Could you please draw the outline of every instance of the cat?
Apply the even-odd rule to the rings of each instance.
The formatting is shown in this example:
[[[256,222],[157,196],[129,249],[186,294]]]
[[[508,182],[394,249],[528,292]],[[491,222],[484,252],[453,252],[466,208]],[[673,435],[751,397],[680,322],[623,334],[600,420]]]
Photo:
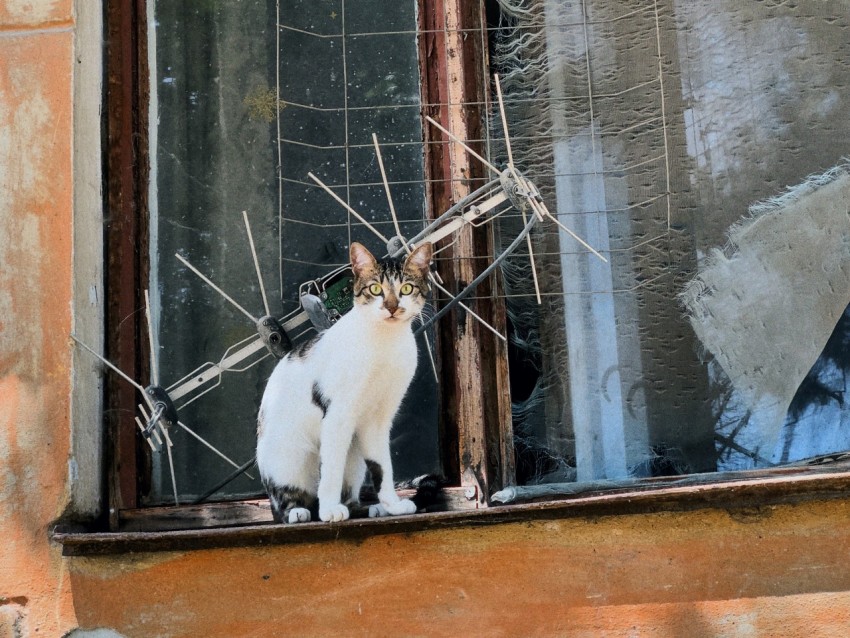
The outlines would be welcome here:
[[[278,363],[265,387],[258,418],[257,462],[276,522],[309,522],[317,510],[319,520],[335,522],[349,519],[352,507],[359,507],[359,496],[368,467],[379,502],[368,510],[369,516],[414,514],[417,506],[409,499],[400,499],[395,490],[390,452],[390,428],[417,367],[417,349],[411,323],[425,308],[433,246],[426,242],[411,252],[404,261],[391,259],[379,261],[362,245],[355,242],[350,245],[350,260],[353,273],[353,308],[328,329],[289,353]]]

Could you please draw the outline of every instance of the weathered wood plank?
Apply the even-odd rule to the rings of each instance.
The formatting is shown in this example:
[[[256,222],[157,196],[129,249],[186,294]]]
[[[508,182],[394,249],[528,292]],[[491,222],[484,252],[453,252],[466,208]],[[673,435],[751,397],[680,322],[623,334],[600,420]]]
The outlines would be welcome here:
[[[249,500],[200,504],[192,505],[151,507],[120,511],[118,532],[149,532],[230,527],[271,523],[272,517],[268,499]],[[438,501],[427,511],[462,511],[476,508],[476,502],[466,497],[466,491],[462,488],[446,488]],[[402,499],[412,497],[415,489],[397,490]],[[364,497],[360,498],[365,505],[377,502],[375,498]]]
[[[486,506],[489,494],[503,485],[513,482],[514,472],[507,352],[505,344],[462,310],[458,308],[439,325],[443,446],[447,457],[447,474],[460,477],[461,486],[475,490],[478,506]],[[427,93],[428,113],[460,139],[482,139],[482,106],[486,101],[488,80],[483,72],[485,56],[481,7],[453,0],[435,3],[424,15],[423,71]],[[433,214],[438,214],[468,194],[487,171],[458,144],[450,143],[431,129],[426,129],[426,140],[443,142],[429,145],[429,176]],[[492,228],[468,228],[460,230],[454,246],[439,255],[438,270],[448,289],[455,294],[487,266],[486,260],[477,256],[494,254]],[[507,331],[504,305],[497,297],[500,290],[498,282],[484,282],[476,292],[473,310],[503,335]]]

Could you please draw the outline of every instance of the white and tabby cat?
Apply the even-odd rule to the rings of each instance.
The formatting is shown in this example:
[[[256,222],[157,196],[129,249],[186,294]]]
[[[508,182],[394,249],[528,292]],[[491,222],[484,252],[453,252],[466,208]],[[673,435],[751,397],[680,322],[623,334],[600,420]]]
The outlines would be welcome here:
[[[259,413],[257,460],[262,479],[269,496],[275,520],[292,523],[309,521],[318,501],[318,517],[323,521],[341,521],[350,517],[349,505],[357,505],[368,465],[380,504],[369,509],[370,516],[411,514],[417,510],[412,500],[399,498],[394,487],[390,451],[390,428],[417,366],[417,349],[410,322],[423,310],[426,300],[432,244],[424,244],[413,251],[405,261],[389,260],[377,261],[362,244],[351,243],[350,256],[354,277],[354,307],[323,333],[287,354],[277,365],[266,386]]]

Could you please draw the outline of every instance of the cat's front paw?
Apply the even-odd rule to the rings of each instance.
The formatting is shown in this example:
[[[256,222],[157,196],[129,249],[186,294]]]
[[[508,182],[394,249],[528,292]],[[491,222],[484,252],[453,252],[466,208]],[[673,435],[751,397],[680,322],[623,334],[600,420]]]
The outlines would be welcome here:
[[[394,516],[412,514],[417,511],[416,505],[409,499],[402,499],[392,503],[381,503],[388,514]]]
[[[388,516],[388,512],[384,506],[380,504],[370,505],[368,511],[368,515],[370,518],[383,517]]]
[[[337,504],[326,507],[322,507],[320,503],[319,514],[319,518],[325,522],[340,522],[348,519],[350,515],[347,507],[342,504]]]
[[[297,523],[310,522],[311,520],[311,514],[309,510],[305,508],[293,508],[289,511],[288,518],[288,523],[293,524]]]

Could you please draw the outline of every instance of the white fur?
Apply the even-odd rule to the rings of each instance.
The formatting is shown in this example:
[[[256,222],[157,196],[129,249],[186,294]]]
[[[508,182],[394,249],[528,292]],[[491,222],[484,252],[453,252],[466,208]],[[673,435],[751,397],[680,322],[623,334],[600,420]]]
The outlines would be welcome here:
[[[409,499],[401,500],[395,492],[389,442],[391,424],[417,368],[417,349],[410,322],[422,309],[414,294],[400,297],[399,309],[393,318],[383,306],[383,299],[377,296],[367,304],[358,304],[325,332],[303,359],[287,356],[277,365],[269,380],[261,402],[257,454],[257,462],[263,479],[275,485],[299,488],[319,498],[319,516],[322,521],[340,521],[349,518],[349,509],[340,501],[343,484],[350,485],[355,502],[366,474],[365,458],[379,463],[384,473],[379,494],[380,507],[369,509],[372,516],[415,513],[416,507]],[[329,403],[326,416],[311,398],[315,382]],[[288,522],[303,522],[305,517],[290,513]]]
[[[289,511],[288,522],[291,523],[306,522],[310,522],[311,518],[311,515],[309,510],[305,508],[294,508]]]

